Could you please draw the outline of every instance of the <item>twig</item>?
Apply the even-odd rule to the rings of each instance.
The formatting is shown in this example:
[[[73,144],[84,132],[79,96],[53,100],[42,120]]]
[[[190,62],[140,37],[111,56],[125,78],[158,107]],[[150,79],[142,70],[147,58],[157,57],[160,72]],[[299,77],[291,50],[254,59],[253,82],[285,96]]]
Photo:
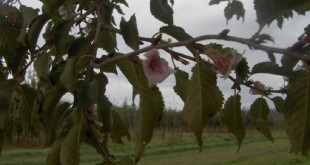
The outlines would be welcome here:
[[[238,81],[239,84],[250,88],[251,89],[258,91],[260,91],[262,93],[277,93],[284,94],[286,93],[286,89],[282,89],[276,90],[269,89],[263,90],[254,86],[252,86],[246,83],[240,82]],[[230,76],[228,76],[229,79],[234,82],[237,82],[237,80]]]
[[[76,25],[83,21],[88,15],[95,11],[96,7],[93,7],[91,8],[78,18],[74,21]]]
[[[154,48],[158,49],[162,49],[174,47],[179,47],[192,44],[199,41],[215,39],[218,40],[222,40],[235,42],[247,45],[252,47],[256,49],[273,52],[276,53],[285,54],[289,55],[294,56],[304,61],[310,61],[310,58],[301,54],[292,52],[287,49],[284,49],[266,46],[258,44],[248,39],[231,36],[227,36],[226,38],[223,38],[219,35],[205,35],[183,41],[165,44],[163,45],[153,45],[145,47],[127,54],[123,56],[117,56],[113,58],[108,59],[98,64],[94,64],[94,68],[99,68],[108,64],[116,62],[123,59],[127,59],[137,55],[141,53],[145,52]]]

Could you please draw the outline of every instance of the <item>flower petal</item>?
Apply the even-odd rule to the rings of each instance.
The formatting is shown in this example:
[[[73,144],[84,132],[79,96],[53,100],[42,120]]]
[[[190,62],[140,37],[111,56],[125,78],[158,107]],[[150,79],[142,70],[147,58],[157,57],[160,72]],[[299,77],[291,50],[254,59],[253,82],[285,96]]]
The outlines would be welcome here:
[[[157,49],[152,49],[145,54],[145,55],[147,59],[145,60],[143,60],[143,66],[144,72],[147,78],[148,78],[149,86],[152,87],[166,79],[170,74],[174,73],[173,69],[168,66],[168,62],[165,59],[161,58],[160,59],[159,53]]]

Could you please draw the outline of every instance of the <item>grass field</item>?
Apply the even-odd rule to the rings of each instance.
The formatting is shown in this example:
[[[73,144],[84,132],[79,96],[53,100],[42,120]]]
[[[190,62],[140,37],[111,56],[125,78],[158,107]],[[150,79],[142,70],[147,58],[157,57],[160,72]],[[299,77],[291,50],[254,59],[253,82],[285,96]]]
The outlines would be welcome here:
[[[234,164],[239,165],[275,165],[310,164],[310,158],[292,154],[289,153],[289,143],[285,134],[283,133],[274,133],[275,143],[273,144],[265,139],[262,135],[255,133],[251,133],[247,135],[239,153],[236,153],[237,147],[235,137],[226,134],[222,135],[206,135],[204,138],[204,150],[199,154],[197,145],[192,135],[181,138],[167,138],[165,141],[157,140],[148,145],[147,149],[139,164],[142,165],[170,165],[174,164],[185,165],[198,165],[221,164],[226,164],[230,165]],[[0,165],[41,165],[45,164],[45,159],[50,149],[10,149],[3,152],[2,156],[0,156]],[[83,145],[81,151],[81,165],[93,165],[100,162],[101,158],[94,149],[86,145]],[[134,152],[134,145],[130,143],[124,145],[112,144],[110,145],[111,151],[118,159],[126,156],[133,156]]]

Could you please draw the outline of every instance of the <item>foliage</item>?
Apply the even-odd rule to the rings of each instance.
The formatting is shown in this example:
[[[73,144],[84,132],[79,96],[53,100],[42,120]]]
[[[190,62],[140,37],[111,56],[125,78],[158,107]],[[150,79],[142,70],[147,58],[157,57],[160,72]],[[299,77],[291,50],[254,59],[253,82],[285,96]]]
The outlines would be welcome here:
[[[245,136],[244,117],[241,112],[241,99],[246,96],[237,93],[243,85],[262,97],[256,99],[251,106],[250,113],[259,131],[273,143],[273,137],[268,127],[269,106],[266,99],[270,99],[278,111],[282,113],[287,121],[289,138],[292,152],[307,155],[310,147],[309,102],[309,63],[310,39],[309,26],[302,32],[296,43],[288,48],[277,48],[267,45],[274,41],[270,35],[260,33],[264,27],[276,21],[281,29],[284,21],[294,16],[294,12],[303,16],[310,8],[308,0],[253,0],[255,8],[259,30],[249,38],[241,38],[228,35],[229,28],[216,35],[202,34],[196,38],[187,33],[185,29],[175,24],[173,7],[175,3],[173,0],[151,0],[149,10],[153,17],[164,24],[152,37],[140,37],[138,22],[134,13],[127,21],[124,15],[118,23],[114,17],[118,14],[125,15],[122,7],[130,7],[126,0],[89,1],[85,0],[42,0],[42,10],[23,5],[21,1],[5,0],[0,3],[0,152],[4,143],[9,143],[14,135],[14,128],[21,127],[23,136],[26,137],[37,132],[45,136],[45,146],[53,146],[46,160],[46,164],[80,164],[80,146],[85,142],[94,147],[104,160],[104,164],[134,164],[133,158],[114,158],[107,145],[109,139],[122,144],[124,137],[135,140],[135,164],[139,161],[147,146],[152,140],[154,129],[160,124],[165,106],[160,88],[156,86],[150,87],[142,65],[143,59],[138,55],[156,49],[162,49],[170,54],[175,71],[168,72],[174,74],[176,81],[174,89],[184,103],[182,114],[184,120],[195,134],[200,150],[203,146],[202,135],[205,126],[213,120],[213,116],[219,115],[222,124],[226,126],[229,132],[236,136],[239,150]],[[129,134],[128,127],[116,110],[105,93],[108,82],[107,73],[123,74],[133,88],[133,99],[139,95],[139,103],[134,125],[137,134],[132,138]],[[225,47],[223,41],[230,41],[246,45],[254,51],[261,50],[267,52],[270,62],[257,63],[253,66],[249,65],[246,57],[242,57],[234,48]],[[227,20],[244,18],[246,12],[242,0],[209,0],[209,6],[227,2],[223,12]],[[274,76],[284,76],[290,81],[279,89],[270,89],[258,81],[254,82],[248,78],[255,74],[270,74]],[[225,101],[217,80],[224,77],[218,76],[219,70],[225,70],[224,81],[232,81],[234,94]],[[161,72],[161,65],[167,68],[168,62],[156,56],[155,63],[150,63],[151,70]],[[133,50],[128,53],[119,51],[117,35],[121,35],[126,45]],[[185,65],[191,61],[194,66],[189,73],[174,63],[175,59]],[[36,84],[29,84],[26,75],[34,67]],[[68,94],[73,95],[73,103],[63,102],[62,97]],[[282,54],[281,64],[278,64],[274,54]],[[204,45],[200,41],[211,40],[216,43]],[[187,53],[180,52],[175,47],[187,48]],[[272,97],[273,93],[281,93],[283,97]]]

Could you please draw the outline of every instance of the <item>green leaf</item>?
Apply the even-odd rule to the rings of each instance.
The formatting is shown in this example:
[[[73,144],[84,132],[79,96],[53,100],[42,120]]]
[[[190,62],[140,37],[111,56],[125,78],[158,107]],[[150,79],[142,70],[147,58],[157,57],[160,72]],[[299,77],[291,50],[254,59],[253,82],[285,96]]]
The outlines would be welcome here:
[[[229,97],[225,103],[223,110],[221,110],[219,114],[220,120],[227,128],[228,131],[236,136],[238,143],[238,150],[236,151],[239,151],[243,140],[244,139],[246,130],[245,131],[245,126],[242,119],[241,108],[241,101],[240,103],[241,98],[240,95],[235,95],[237,96],[233,96]]]
[[[112,109],[112,104],[105,95],[106,87],[107,83],[108,85],[108,80],[106,76],[103,74],[97,74],[96,76],[96,80],[98,84],[98,97],[97,104],[98,116],[101,123],[102,121],[103,127],[102,125],[101,130],[103,133],[107,133],[111,131],[112,123],[112,112],[111,107]]]
[[[0,118],[0,130],[4,130],[7,126],[10,118],[10,107],[11,101],[13,94],[13,92],[15,87],[15,83],[8,83],[7,81],[5,82],[0,82]]]
[[[176,26],[164,26],[160,28],[160,32],[163,33],[167,34],[179,41],[182,41],[192,39],[192,35],[191,37],[188,33],[187,34],[183,28]],[[194,48],[190,46],[186,46],[188,50],[189,49],[194,55],[195,51]]]
[[[26,32],[28,27],[28,25],[30,25],[34,18],[36,18],[38,15],[38,11],[40,10],[36,9],[33,9],[33,8],[22,5],[21,4],[20,8],[23,20],[23,29],[21,31],[19,36],[17,40],[23,44],[24,45],[26,45],[26,34],[27,36]]]
[[[223,96],[221,92],[217,86],[216,75],[212,68],[211,64],[204,61],[200,61],[194,66],[193,70],[193,74],[188,84],[189,87],[187,93],[187,97],[182,114],[185,120],[194,132],[201,150],[203,145],[202,144],[202,132],[204,127],[207,123],[209,118],[216,114],[221,108],[223,101]]]
[[[125,137],[126,136],[129,141],[131,139],[129,131],[126,125],[123,120],[122,120],[120,116],[116,111],[112,111],[112,116],[113,122],[111,131],[110,136],[111,140],[117,143],[123,144],[122,136],[123,137]]]
[[[43,13],[46,14],[47,14],[52,17],[59,16],[58,10],[61,5],[67,1],[68,0],[41,0],[42,4],[43,4],[42,9]]]
[[[120,162],[119,165],[135,165],[135,164],[134,160],[128,157],[123,158]]]
[[[130,47],[135,50],[139,49],[139,34],[138,32],[136,18],[133,14],[127,23],[123,17],[121,20],[120,25],[120,29],[124,40],[126,44]]]
[[[60,152],[60,159],[61,165],[78,165],[80,160],[80,154],[79,149],[80,151],[81,137],[81,126],[79,125],[74,125],[70,130],[67,135],[63,140],[61,143]]]
[[[135,81],[139,83],[137,85],[140,96],[140,97],[137,126],[136,149],[135,159],[138,161],[142,155],[146,145],[151,141],[155,127],[158,125],[164,110],[164,104],[163,99],[158,87],[154,87],[150,88],[148,85],[148,81],[145,75],[144,76],[143,68],[141,64],[142,63],[132,63],[132,64],[134,68],[132,68],[134,71],[136,75],[134,76],[138,79]]]
[[[282,57],[281,61],[282,65],[282,66],[286,72],[287,72],[291,73],[293,70],[293,69],[299,61],[300,60],[296,57],[291,55],[284,54]]]
[[[137,92],[134,94],[139,94],[139,88],[138,79],[138,75],[136,71],[135,65],[132,61],[126,60],[121,60],[117,62],[117,65],[118,67],[130,83],[133,87],[133,92]]]
[[[244,81],[248,79],[250,73],[248,63],[246,59],[244,58],[243,57],[236,67],[236,70],[235,71],[238,79],[242,81]]]
[[[189,76],[188,73],[185,72],[177,68],[176,70],[175,77],[176,81],[176,85],[173,88],[175,92],[179,95],[183,102],[187,101],[186,100],[186,91],[188,88],[187,84],[189,80]]]
[[[117,44],[116,37],[115,33],[113,33],[107,30],[103,30],[105,31],[101,32],[100,37],[100,41],[99,46],[101,47],[108,52],[110,52],[114,50],[116,48]],[[127,26],[137,26],[132,23],[127,22],[128,25],[124,25]],[[124,27],[126,30],[126,28],[129,29],[134,27]],[[127,41],[130,42],[138,42],[136,41]],[[128,31],[132,32],[135,30],[130,30]],[[138,45],[136,45],[132,46],[135,47]],[[133,33],[137,33],[139,32],[135,32]],[[126,34],[124,35],[128,35],[130,34]],[[137,36],[133,37],[134,38]],[[130,40],[129,38],[128,40]],[[139,47],[139,44],[138,46]]]
[[[80,56],[84,55],[89,54],[89,51],[91,47],[91,41],[88,39],[82,37],[75,39],[71,44],[69,49],[68,52],[68,56],[69,58],[75,56]]]
[[[253,76],[253,74],[264,73],[277,75],[281,76],[285,76],[289,77],[289,73],[285,72],[285,70],[281,67],[278,66],[278,65],[271,62],[261,62],[263,63],[259,63],[253,66],[251,73]]]
[[[293,17],[294,16],[293,11],[294,11],[298,14],[304,15],[305,11],[308,11],[310,8],[310,4],[308,0],[300,0],[296,1],[288,0],[254,0],[254,7],[256,11],[257,19],[257,21],[261,28],[272,23],[275,20],[279,21],[278,22],[278,27],[282,27],[283,18],[284,19],[288,19]]]
[[[296,153],[300,153],[303,155],[307,155],[309,151],[310,143],[310,103],[310,71],[301,70],[294,73],[289,82],[287,94],[287,98],[285,100],[285,107],[287,110],[287,132],[289,136],[291,144],[291,152]]]
[[[224,14],[227,20],[227,21],[231,19],[235,14],[238,21],[241,17],[244,21],[245,10],[243,6],[243,3],[237,0],[233,0],[232,2],[228,3],[229,4],[225,7],[224,12]]]
[[[37,91],[33,88],[28,85],[24,84],[22,86],[21,84],[20,99],[20,104],[19,108],[21,120],[20,119],[23,129],[24,129],[23,131],[26,136],[29,134],[30,127],[33,126],[31,122],[33,121],[33,116],[37,95]]]
[[[56,142],[52,145],[51,150],[48,155],[46,161],[46,165],[61,165],[60,158],[60,151],[61,145],[60,141],[56,140],[58,141],[54,141]]]
[[[53,132],[52,128],[55,128],[55,123],[52,117],[59,102],[63,95],[67,92],[64,87],[60,87],[56,86],[56,87],[49,89],[42,97],[42,101],[39,103],[42,108],[41,110],[39,109],[43,113],[42,116],[43,124],[46,129],[45,144],[45,146],[48,146],[52,144],[56,136],[55,132]]]
[[[54,41],[56,49],[57,55],[62,55],[66,53],[67,43],[69,39],[69,33],[73,24],[74,24],[74,21],[70,20],[66,20],[68,21],[65,21],[56,26],[54,36]]]
[[[16,42],[17,39],[19,35],[21,29],[12,25],[0,22],[0,53],[7,59],[9,59],[11,55],[15,50],[17,48],[20,46],[20,43]]]
[[[77,80],[78,74],[77,76],[76,66],[78,59],[78,57],[76,56],[69,58],[67,62],[66,63],[65,67],[60,77],[60,80],[61,84],[65,86],[68,91],[72,91],[72,86]]]
[[[46,76],[49,71],[50,66],[49,65],[49,58],[50,60],[49,54],[39,54],[39,55],[35,61],[34,62],[34,68],[37,74],[38,78]]]
[[[280,113],[282,113],[287,119],[287,115],[284,104],[284,99],[282,97],[278,96],[275,97],[271,99],[273,102],[277,111]]]
[[[221,2],[226,1],[228,0],[211,0],[209,3],[209,5],[216,5],[220,3]]]
[[[115,63],[111,63],[111,64],[106,65],[102,67],[100,67],[100,71],[102,72],[113,73],[117,75],[118,74],[117,70],[116,65]],[[109,58],[107,55],[102,55],[100,59],[101,60],[103,61]]]
[[[87,109],[92,105],[96,103],[99,96],[99,92],[98,90],[99,88],[98,83],[96,79],[94,79],[89,83],[88,83],[83,80],[79,80],[74,83],[72,87],[72,92],[74,95],[74,106],[77,107],[82,110],[86,110]]]
[[[167,0],[150,0],[150,10],[152,15],[156,18],[162,22],[171,26],[172,24],[173,26],[173,10],[171,6],[169,5]]]
[[[269,130],[266,125],[267,125],[267,123],[269,112],[269,107],[265,99],[261,97],[261,98],[256,99],[251,106],[250,109],[251,116],[255,119],[257,123],[257,127],[258,131],[259,131],[268,139],[269,139],[273,144],[274,140]]]

